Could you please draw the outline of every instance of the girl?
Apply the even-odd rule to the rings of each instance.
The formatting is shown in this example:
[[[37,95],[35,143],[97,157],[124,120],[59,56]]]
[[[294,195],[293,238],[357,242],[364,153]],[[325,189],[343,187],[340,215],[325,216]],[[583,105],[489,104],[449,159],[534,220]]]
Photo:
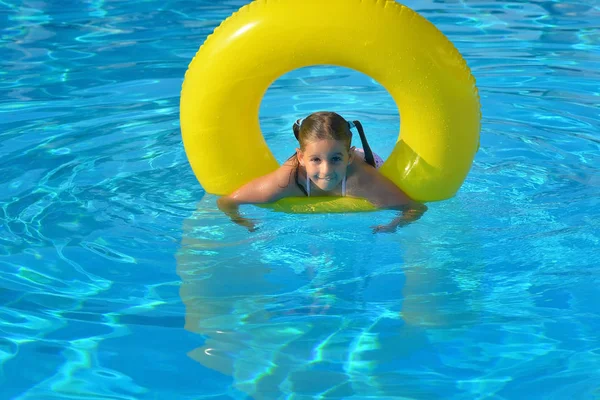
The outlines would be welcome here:
[[[242,204],[271,203],[285,197],[310,196],[348,196],[366,199],[378,208],[402,210],[402,214],[388,224],[374,227],[374,232],[394,232],[397,227],[406,225],[420,218],[427,209],[425,205],[413,201],[391,181],[376,170],[383,162],[377,155],[373,154],[367,142],[362,126],[359,121],[349,122],[335,112],[315,112],[303,120],[298,120],[293,126],[293,132],[300,145],[296,152],[280,168],[273,172],[249,182],[231,194],[220,198],[217,203],[220,210],[227,214],[233,222],[246,227],[252,232],[255,228],[253,222],[241,216],[238,207]],[[357,127],[364,151],[351,147],[351,127]]]

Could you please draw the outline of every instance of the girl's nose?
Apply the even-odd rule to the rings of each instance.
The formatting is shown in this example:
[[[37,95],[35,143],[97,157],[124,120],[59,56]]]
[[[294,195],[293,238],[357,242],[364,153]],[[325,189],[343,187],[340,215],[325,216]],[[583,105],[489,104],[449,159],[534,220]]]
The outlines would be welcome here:
[[[331,163],[325,162],[322,165],[322,170],[323,174],[328,175],[329,175],[330,172],[333,171],[333,166]]]

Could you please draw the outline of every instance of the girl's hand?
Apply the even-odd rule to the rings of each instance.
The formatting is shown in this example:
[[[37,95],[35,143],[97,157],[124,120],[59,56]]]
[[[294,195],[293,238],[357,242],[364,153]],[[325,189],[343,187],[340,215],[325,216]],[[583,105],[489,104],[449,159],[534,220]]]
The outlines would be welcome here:
[[[391,233],[396,232],[397,228],[406,226],[421,218],[421,216],[426,212],[427,208],[424,204],[415,202],[411,202],[410,204],[402,206],[396,208],[401,210],[401,214],[395,218],[389,223],[385,225],[378,225],[373,227],[373,233],[383,232],[386,233]]]
[[[236,218],[232,218],[232,221],[237,224],[246,228],[247,228],[248,232],[253,232],[257,230],[258,228],[256,225],[255,221],[252,220],[247,218],[242,217],[238,217]]]

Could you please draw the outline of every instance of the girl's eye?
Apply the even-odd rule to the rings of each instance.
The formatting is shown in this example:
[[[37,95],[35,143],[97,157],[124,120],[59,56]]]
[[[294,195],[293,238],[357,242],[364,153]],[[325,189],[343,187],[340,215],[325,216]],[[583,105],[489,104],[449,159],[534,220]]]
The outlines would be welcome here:
[[[334,162],[338,162],[342,161],[342,158],[340,157],[335,157],[331,160]]]
[[[310,160],[313,162],[318,162],[321,160],[318,158],[314,158]]]

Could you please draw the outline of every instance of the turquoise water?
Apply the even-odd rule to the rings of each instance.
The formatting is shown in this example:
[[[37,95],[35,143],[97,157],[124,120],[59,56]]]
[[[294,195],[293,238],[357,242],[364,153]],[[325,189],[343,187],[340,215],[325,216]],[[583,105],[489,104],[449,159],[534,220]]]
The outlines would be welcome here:
[[[600,155],[599,116],[600,10],[597,1],[409,1],[405,3],[437,25],[460,49],[478,82],[483,112],[481,146],[471,172],[459,193],[451,200],[431,204],[423,219],[393,234],[372,234],[370,226],[391,220],[393,213],[303,216],[279,214],[249,206],[243,212],[259,221],[259,230],[251,234],[228,221],[215,207],[215,196],[204,193],[192,173],[183,150],[178,118],[179,92],[188,63],[211,30],[246,1],[113,1],[57,2],[0,0],[0,399],[526,399],[600,399]],[[275,156],[281,161],[293,152],[291,125],[295,119],[315,110],[328,109],[362,121],[375,152],[387,156],[399,130],[399,113],[388,94],[368,77],[338,67],[322,66],[290,72],[270,87],[261,107],[261,124]]]

